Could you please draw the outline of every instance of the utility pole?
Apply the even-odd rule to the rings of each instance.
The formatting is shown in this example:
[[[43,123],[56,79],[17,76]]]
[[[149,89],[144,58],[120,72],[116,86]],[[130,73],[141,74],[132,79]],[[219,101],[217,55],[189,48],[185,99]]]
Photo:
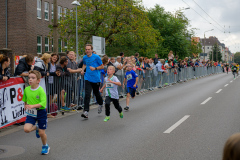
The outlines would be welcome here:
[[[57,32],[58,24],[58,11],[57,4],[57,0],[54,0],[53,3],[53,9],[54,7],[53,12],[54,16],[53,17],[53,53],[58,53],[58,36]]]

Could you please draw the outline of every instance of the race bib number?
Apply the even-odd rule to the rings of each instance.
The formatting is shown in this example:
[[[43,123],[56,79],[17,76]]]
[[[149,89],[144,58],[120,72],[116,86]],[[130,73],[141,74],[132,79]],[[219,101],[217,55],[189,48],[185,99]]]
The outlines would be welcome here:
[[[132,78],[132,74],[128,74],[127,76],[127,80],[131,80]]]
[[[34,107],[34,109],[26,109],[25,112],[26,114],[33,117],[37,117],[37,111]]]
[[[108,89],[113,88],[113,83],[111,83],[107,82],[106,85],[107,90]]]
[[[236,68],[233,69],[236,70]]]

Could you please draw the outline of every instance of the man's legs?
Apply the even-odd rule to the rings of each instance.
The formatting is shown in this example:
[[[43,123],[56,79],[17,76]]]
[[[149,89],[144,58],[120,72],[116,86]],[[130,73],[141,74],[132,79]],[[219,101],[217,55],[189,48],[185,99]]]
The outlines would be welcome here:
[[[84,105],[84,111],[90,112],[89,111],[89,107],[90,99],[92,88],[91,83],[89,81],[85,80],[85,90]]]
[[[97,102],[100,106],[103,105],[103,100],[101,96],[99,91],[100,83],[101,82],[97,83],[91,83],[91,84],[93,91],[94,94],[96,98]]]

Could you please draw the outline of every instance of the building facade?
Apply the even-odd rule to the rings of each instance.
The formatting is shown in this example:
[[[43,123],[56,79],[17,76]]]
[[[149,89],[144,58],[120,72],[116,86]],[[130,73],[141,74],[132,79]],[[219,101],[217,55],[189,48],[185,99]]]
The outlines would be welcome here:
[[[203,39],[205,38],[201,38],[200,42],[201,40],[201,42],[203,53],[202,55],[204,55],[205,53],[205,59],[205,60],[209,60],[210,59],[209,55],[212,53],[213,47],[216,43],[217,44],[221,53],[222,57],[222,61],[226,61],[225,50],[225,45],[224,43],[220,43],[220,40],[219,42],[218,38],[212,36],[208,38]],[[203,59],[203,58],[201,55],[201,59]],[[204,54],[204,50],[205,52]]]
[[[50,29],[48,26],[52,24],[53,16],[53,0],[1,0],[0,3],[0,48],[8,48],[12,50],[12,55],[36,54],[41,54],[45,52],[51,52],[53,47],[52,42],[52,37],[49,37],[50,33]],[[66,13],[68,9],[71,9],[76,6],[71,5],[73,0],[57,0],[58,12],[58,18],[61,18]],[[64,46],[66,46],[63,41],[59,39],[59,43],[58,50],[60,52],[64,51]]]

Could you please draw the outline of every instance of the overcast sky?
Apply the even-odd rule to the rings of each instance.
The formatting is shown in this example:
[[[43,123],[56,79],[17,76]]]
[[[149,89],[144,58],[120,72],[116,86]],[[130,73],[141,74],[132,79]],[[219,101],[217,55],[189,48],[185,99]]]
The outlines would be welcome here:
[[[209,30],[214,29],[214,30],[205,33],[206,37],[213,36],[217,37],[221,41],[219,42],[225,43],[226,47],[229,47],[232,53],[240,51],[240,17],[239,19],[240,13],[240,0],[142,0],[143,5],[147,8],[153,8],[157,4],[165,8],[165,10],[173,13],[177,10],[181,8],[186,8],[190,6],[190,9],[184,10],[184,13],[189,20],[192,28],[199,28],[195,31],[197,37],[204,38],[204,32]]]

